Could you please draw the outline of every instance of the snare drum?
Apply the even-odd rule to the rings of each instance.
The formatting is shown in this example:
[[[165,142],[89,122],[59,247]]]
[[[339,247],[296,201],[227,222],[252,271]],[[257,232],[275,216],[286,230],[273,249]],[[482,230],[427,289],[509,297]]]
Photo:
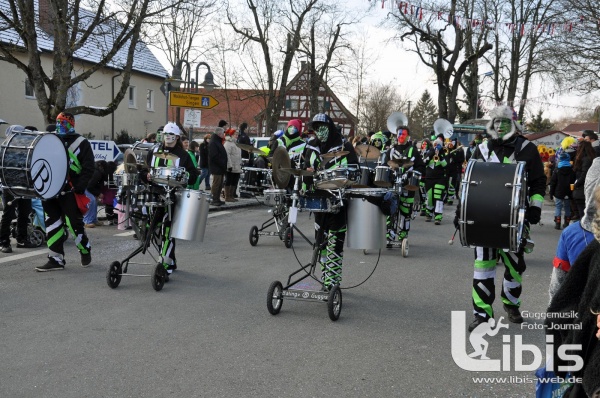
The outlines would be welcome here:
[[[393,171],[390,167],[386,166],[377,166],[375,169],[374,185],[381,187],[392,187],[393,183]]]
[[[264,204],[271,207],[275,207],[286,203],[286,189],[267,189],[263,191],[264,197]]]
[[[348,200],[348,213],[347,244],[349,248],[374,250],[384,248],[386,244],[386,217],[379,207],[384,197],[388,190],[381,188],[370,188],[368,189],[347,189],[345,193]]]
[[[479,162],[472,160],[467,165],[464,177],[461,183],[461,208],[459,218],[459,228],[461,244],[465,246],[474,246],[505,249],[515,252],[519,251],[524,223],[526,199],[526,182],[525,161],[514,164]]]
[[[317,175],[314,178],[314,184],[316,188],[321,189],[337,189],[342,188],[346,186],[351,182],[350,178],[349,169],[344,167],[341,167],[318,171]]]
[[[300,197],[299,202],[299,209],[306,210],[316,213],[337,213],[339,210],[339,200],[332,195],[326,192],[320,191],[322,192],[307,192],[306,195]]]
[[[113,176],[114,183],[116,187],[132,187],[137,185],[138,183],[138,174],[134,173],[122,173],[118,174],[116,172]]]
[[[408,184],[404,187],[406,190],[413,191],[418,191],[419,189],[421,179],[422,175],[419,171],[413,170],[412,170],[408,179]]]
[[[2,143],[0,155],[1,165],[1,178],[4,188],[9,190],[16,197],[50,199],[58,196],[66,183],[68,170],[68,155],[62,140],[54,134],[50,133],[26,132],[19,132],[10,136]]]
[[[188,181],[188,175],[184,167],[157,167],[152,169],[152,181],[157,183],[174,187],[187,185]]]
[[[374,186],[375,171],[373,168],[362,166],[361,169],[361,176],[358,184],[354,185],[355,188],[366,188]]]

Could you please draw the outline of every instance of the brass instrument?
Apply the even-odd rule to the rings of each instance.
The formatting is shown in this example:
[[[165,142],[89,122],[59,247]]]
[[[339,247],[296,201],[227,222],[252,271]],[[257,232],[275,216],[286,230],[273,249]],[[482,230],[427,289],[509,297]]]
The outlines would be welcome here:
[[[435,153],[433,157],[433,161],[435,162],[439,162],[440,158],[439,157],[439,152],[436,148]]]

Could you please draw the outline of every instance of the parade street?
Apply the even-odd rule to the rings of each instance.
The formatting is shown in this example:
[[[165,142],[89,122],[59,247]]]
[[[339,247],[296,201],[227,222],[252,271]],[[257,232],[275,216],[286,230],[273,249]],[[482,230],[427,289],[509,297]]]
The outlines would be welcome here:
[[[106,285],[106,269],[112,261],[120,261],[139,244],[129,232],[106,226],[86,230],[92,242],[92,262],[90,268],[82,268],[72,239],[65,244],[66,270],[38,274],[33,267],[46,261],[46,248],[17,249],[11,254],[0,254],[3,275],[0,281],[1,330],[0,397],[8,397],[492,397],[530,397],[535,395],[534,372],[514,369],[531,363],[534,368],[543,366],[541,358],[523,348],[533,344],[546,354],[542,316],[548,304],[548,286],[559,232],[553,228],[553,207],[546,201],[541,218],[544,224],[531,227],[536,249],[526,257],[527,269],[523,278],[522,310],[526,319],[524,325],[509,324],[499,296],[504,265],[497,266],[495,317],[510,326],[488,340],[487,358],[501,360],[504,371],[467,371],[458,366],[452,355],[451,311],[465,311],[463,324],[453,329],[463,331],[472,319],[473,250],[461,247],[458,233],[452,246],[447,245],[454,231],[452,223],[455,206],[445,206],[443,225],[437,226],[419,217],[411,224],[409,257],[403,259],[399,249],[382,249],[381,253],[345,249],[342,287],[351,287],[365,280],[376,265],[375,273],[359,287],[343,291],[343,307],[338,322],[329,320],[326,303],[284,300],[280,314],[272,317],[267,310],[267,290],[275,279],[285,283],[289,274],[311,260],[312,247],[296,233],[291,250],[277,237],[260,236],[256,246],[249,245],[249,229],[267,220],[269,207],[258,206],[210,211],[204,243],[177,241],[177,270],[159,293],[153,290],[149,277],[124,277],[115,290]],[[298,228],[312,241],[314,217],[303,211],[298,216]],[[130,274],[150,275],[154,265],[130,265]],[[463,342],[463,357],[474,351],[464,333],[454,340]]]

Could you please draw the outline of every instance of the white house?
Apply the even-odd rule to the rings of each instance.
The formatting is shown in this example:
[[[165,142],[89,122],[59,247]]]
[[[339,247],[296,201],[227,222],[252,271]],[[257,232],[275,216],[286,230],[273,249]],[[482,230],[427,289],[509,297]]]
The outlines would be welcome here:
[[[166,98],[160,90],[164,83],[168,73],[144,43],[139,43],[135,56],[128,93],[113,114],[103,117],[84,115],[76,115],[76,131],[82,134],[92,133],[96,139],[108,139],[122,130],[127,130],[129,134],[135,137],[142,137],[165,124],[166,114]],[[24,73],[0,55],[0,118],[11,124],[32,125],[43,130],[47,124],[37,104],[34,93]],[[127,48],[118,52],[110,65],[91,75],[89,79],[71,89],[68,100],[71,104],[100,107],[108,106],[122,82],[120,65],[125,58]],[[48,75],[52,73],[53,38],[39,24],[36,28],[38,39],[38,50],[42,55],[42,66]],[[81,73],[99,60],[101,48],[89,43],[75,53],[74,74]],[[27,52],[19,50],[19,36],[9,29],[0,29],[0,42],[13,44],[17,48],[12,55],[27,64]],[[49,0],[34,0],[36,10],[47,8]],[[0,9],[11,16],[7,0],[0,0]],[[110,34],[102,38],[110,41]],[[106,47],[112,47],[110,42],[106,42]]]

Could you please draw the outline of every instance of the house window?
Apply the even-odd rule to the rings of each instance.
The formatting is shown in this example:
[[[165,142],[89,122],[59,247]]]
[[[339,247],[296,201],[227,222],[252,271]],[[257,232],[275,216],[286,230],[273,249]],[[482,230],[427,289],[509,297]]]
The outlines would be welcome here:
[[[28,99],[35,99],[35,93],[33,87],[28,79],[26,79],[25,82],[25,97]]]
[[[136,87],[134,86],[130,86],[128,92],[128,100],[129,108],[136,108]]]
[[[290,111],[294,112],[299,110],[299,100],[297,99],[289,99],[287,100],[286,101],[286,108],[289,112]]]
[[[146,103],[146,107],[147,111],[154,111],[154,90],[149,89],[147,90]]]

